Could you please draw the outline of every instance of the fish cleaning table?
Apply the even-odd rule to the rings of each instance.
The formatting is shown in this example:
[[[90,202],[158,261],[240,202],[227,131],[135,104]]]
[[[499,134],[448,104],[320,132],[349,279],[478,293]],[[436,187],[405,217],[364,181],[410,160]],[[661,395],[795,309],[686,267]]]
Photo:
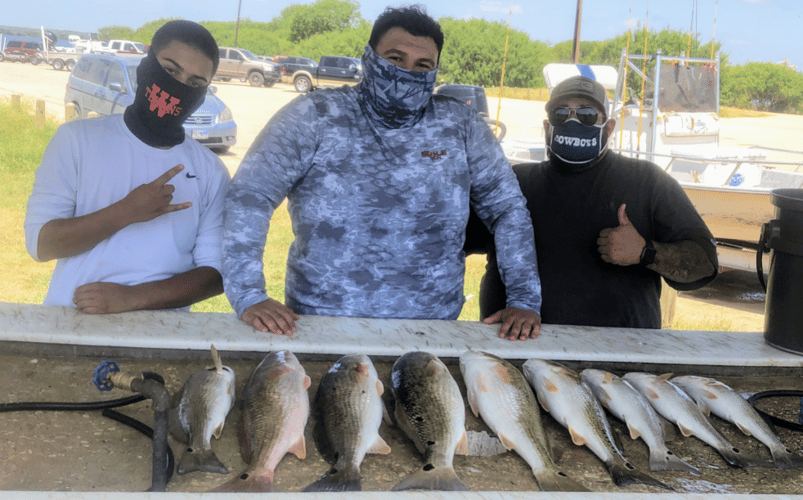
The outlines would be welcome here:
[[[87,352],[118,351],[130,356],[157,357],[163,354],[168,358],[187,356],[207,360],[210,343],[229,358],[238,352],[247,357],[260,358],[269,351],[286,349],[311,359],[336,359],[342,355],[359,353],[378,358],[393,359],[411,350],[424,350],[453,362],[466,349],[483,350],[511,360],[540,358],[579,363],[671,367],[685,366],[727,370],[786,370],[797,376],[803,368],[803,357],[767,346],[761,333],[621,329],[544,325],[538,339],[513,342],[496,337],[497,326],[473,322],[414,320],[387,320],[302,316],[296,333],[291,337],[263,334],[245,325],[232,314],[174,312],[159,311],[106,315],[84,315],[71,308],[0,302],[0,352],[83,354]],[[722,494],[702,493],[646,493],[614,492],[572,493],[540,492],[366,492],[357,493],[273,493],[271,497],[279,500],[287,498],[378,500],[398,496],[405,499],[482,500],[555,499],[696,499],[721,498]],[[109,493],[36,491],[7,491],[11,499],[97,499],[109,497]],[[121,493],[113,494],[120,499],[150,499],[251,498],[250,494],[164,493]],[[763,494],[748,495],[728,494],[728,498],[759,500],[803,497],[799,496]]]

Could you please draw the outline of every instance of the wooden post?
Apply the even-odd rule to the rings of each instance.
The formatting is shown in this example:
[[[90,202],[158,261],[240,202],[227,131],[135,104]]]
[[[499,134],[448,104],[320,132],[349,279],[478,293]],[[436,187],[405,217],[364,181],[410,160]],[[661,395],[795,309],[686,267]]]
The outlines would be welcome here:
[[[35,121],[37,129],[42,129],[45,123],[46,117],[45,101],[39,98],[36,102]]]
[[[76,105],[73,103],[68,103],[66,104],[65,105],[65,117],[64,115],[65,122],[74,120],[76,117]]]
[[[11,97],[11,102],[14,108],[16,109],[20,109],[21,107],[21,95],[17,94],[13,94]]]

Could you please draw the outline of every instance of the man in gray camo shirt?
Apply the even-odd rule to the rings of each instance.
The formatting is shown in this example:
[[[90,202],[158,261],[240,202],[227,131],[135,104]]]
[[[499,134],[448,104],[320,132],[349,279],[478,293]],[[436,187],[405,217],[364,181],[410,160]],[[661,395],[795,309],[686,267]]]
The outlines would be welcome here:
[[[380,318],[457,319],[462,308],[465,255],[463,248],[470,204],[495,236],[499,266],[508,292],[507,307],[486,319],[486,323],[501,323],[499,337],[513,340],[535,338],[540,331],[541,294],[531,221],[515,175],[488,126],[471,107],[446,96],[433,95],[443,37],[439,24],[417,6],[386,10],[377,20],[363,58],[364,78],[357,86],[318,90],[293,100],[272,118],[253,143],[232,180],[225,204],[223,277],[226,294],[240,319],[261,331],[290,335],[300,314]],[[286,197],[295,237],[288,254],[285,305],[266,295],[263,267],[263,253],[271,215]]]

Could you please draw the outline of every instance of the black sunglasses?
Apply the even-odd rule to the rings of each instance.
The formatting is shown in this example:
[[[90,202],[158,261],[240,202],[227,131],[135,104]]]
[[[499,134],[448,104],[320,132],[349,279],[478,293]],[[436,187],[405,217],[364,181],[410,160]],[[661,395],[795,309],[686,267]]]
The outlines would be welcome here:
[[[573,111],[577,119],[582,125],[590,127],[596,125],[599,118],[600,113],[596,108],[589,106],[584,106],[574,109],[564,106],[556,107],[549,111],[548,116],[549,123],[553,126],[559,126],[564,124],[571,116]]]

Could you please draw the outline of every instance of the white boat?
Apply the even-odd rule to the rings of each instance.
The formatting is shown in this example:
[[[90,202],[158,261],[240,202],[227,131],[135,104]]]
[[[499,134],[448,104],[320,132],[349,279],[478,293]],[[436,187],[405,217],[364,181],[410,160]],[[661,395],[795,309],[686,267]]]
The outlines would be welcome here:
[[[544,67],[544,76],[549,90],[568,77],[580,74],[594,78],[613,94],[607,112],[618,122],[610,144],[611,149],[625,155],[648,159],[662,167],[679,182],[717,240],[720,265],[725,268],[755,271],[763,224],[775,218],[775,208],[770,201],[771,190],[778,188],[803,188],[803,156],[803,152],[776,150],[760,146],[732,147],[720,145],[719,89],[720,85],[719,60],[657,54],[646,57],[642,55],[629,55],[623,50],[618,70],[612,67],[565,64],[550,64]],[[543,137],[535,137],[529,141],[514,138],[502,142],[511,163],[542,160],[546,157]],[[644,99],[637,99],[626,81],[631,74],[645,81]],[[769,152],[784,154],[800,161],[768,159]],[[765,273],[769,268],[769,256],[764,252],[762,261]]]

